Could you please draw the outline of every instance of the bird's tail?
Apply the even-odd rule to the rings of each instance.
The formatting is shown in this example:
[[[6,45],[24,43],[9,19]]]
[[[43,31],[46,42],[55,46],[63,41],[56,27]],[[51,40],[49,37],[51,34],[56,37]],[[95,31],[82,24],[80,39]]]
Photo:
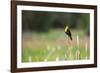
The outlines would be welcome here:
[[[72,40],[72,36],[70,36],[71,41]]]

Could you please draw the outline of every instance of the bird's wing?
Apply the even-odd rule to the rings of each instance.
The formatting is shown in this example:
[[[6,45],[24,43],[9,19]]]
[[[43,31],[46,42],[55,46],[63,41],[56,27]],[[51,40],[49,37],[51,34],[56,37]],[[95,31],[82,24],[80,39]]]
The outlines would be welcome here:
[[[67,29],[68,36],[69,36],[72,41],[72,37],[70,29]]]

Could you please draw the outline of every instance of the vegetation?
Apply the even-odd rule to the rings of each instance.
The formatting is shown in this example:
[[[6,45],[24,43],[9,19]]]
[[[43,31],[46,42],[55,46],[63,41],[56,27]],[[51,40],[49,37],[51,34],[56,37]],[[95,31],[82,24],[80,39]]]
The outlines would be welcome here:
[[[89,20],[89,15],[90,17],[89,13],[76,13],[62,12],[53,12],[39,11],[27,11],[23,10],[22,13],[22,22],[23,28],[22,26],[23,31],[28,31],[26,30],[30,31],[28,30],[32,31],[41,32],[46,32],[53,28],[63,28],[67,25],[71,28],[75,29],[80,28],[78,29],[83,29],[87,30],[89,29],[89,25],[90,21]]]
[[[89,38],[86,36],[84,36],[85,32],[82,30],[72,30],[73,41],[72,39],[71,41],[69,37],[67,37],[67,36],[64,32],[64,30],[60,29],[54,29],[53,31],[53,29],[47,33],[40,33],[32,32],[32,36],[31,33],[29,37],[29,33],[28,36],[26,36],[27,34],[26,32],[26,35],[24,33],[23,40],[23,49],[22,58],[22,62],[29,62],[31,58],[32,63],[33,62],[44,61],[53,61],[60,60],[58,61],[74,60],[82,60],[89,59],[90,57],[89,41]],[[76,38],[77,34],[79,38],[78,39],[77,41],[77,36]],[[78,46],[78,42],[79,40],[79,44]],[[80,32],[77,32],[78,31]]]

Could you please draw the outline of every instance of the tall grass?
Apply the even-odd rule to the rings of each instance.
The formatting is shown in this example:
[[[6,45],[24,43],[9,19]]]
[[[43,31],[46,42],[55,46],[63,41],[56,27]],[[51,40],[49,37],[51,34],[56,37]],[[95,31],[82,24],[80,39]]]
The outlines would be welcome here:
[[[73,29],[72,34],[73,39],[72,42],[63,31],[64,30],[58,29],[56,30],[51,30],[50,32],[46,33],[39,33],[39,34],[35,32],[35,33],[33,32],[31,37],[27,37],[23,36],[22,47],[23,45],[22,52],[22,62],[36,62],[45,61],[43,62],[52,61],[60,61],[75,60],[80,60],[89,59],[90,57],[89,39],[89,37],[86,37],[84,33],[85,32],[81,30],[75,31]]]

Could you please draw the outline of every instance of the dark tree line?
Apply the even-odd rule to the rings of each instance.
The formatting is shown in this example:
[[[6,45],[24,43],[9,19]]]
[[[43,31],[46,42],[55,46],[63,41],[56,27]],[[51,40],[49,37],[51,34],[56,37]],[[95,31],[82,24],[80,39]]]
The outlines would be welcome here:
[[[88,29],[89,28],[90,20],[89,22],[90,17],[89,19],[89,14],[87,13],[70,13],[64,12],[66,13],[62,12],[49,12],[45,11],[47,12],[43,11],[24,11],[26,10],[22,11],[22,24],[23,28],[22,26],[23,31],[31,30],[32,31],[47,31],[52,28],[64,28],[65,26],[66,25],[67,25],[74,29],[79,28],[84,29]]]

